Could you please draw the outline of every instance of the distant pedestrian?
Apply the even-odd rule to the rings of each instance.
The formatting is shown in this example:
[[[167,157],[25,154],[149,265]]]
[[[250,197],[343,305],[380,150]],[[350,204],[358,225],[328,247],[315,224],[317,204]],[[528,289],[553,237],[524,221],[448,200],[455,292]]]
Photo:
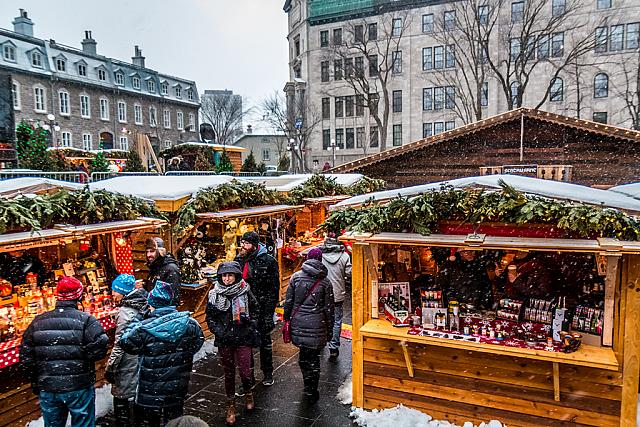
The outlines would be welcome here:
[[[327,171],[331,169],[331,166],[329,162],[327,162],[329,161],[325,162],[324,167],[323,165],[322,171]]]
[[[241,251],[236,259],[242,267],[242,277],[249,285],[258,302],[257,327],[260,337],[260,365],[263,375],[262,385],[269,386],[274,384],[273,373],[272,339],[270,335],[274,327],[273,317],[278,299],[280,287],[280,280],[278,264],[274,257],[268,254],[265,245],[260,242],[259,235],[252,231],[244,234],[241,239]]]
[[[71,415],[71,424],[75,427],[91,427],[95,425],[95,362],[105,357],[107,353],[108,338],[99,321],[92,316],[78,309],[78,302],[82,299],[83,285],[78,279],[64,276],[56,285],[57,300],[55,309],[36,316],[23,335],[20,351],[20,361],[23,372],[30,379],[34,393],[39,395],[41,409],[45,427],[65,427],[69,412]]]
[[[332,287],[327,278],[327,269],[322,263],[322,253],[320,249],[314,248],[309,251],[301,270],[292,275],[287,291],[284,309],[284,321],[290,321],[292,343],[299,348],[299,365],[303,376],[305,397],[312,402],[319,400],[318,386],[320,374],[320,354],[331,335],[334,313],[334,300]]]
[[[146,319],[133,321],[125,330],[119,342],[120,346],[125,352],[139,356],[139,376],[134,409],[136,426],[163,426],[170,420],[182,416],[193,364],[193,356],[203,345],[204,337],[201,327],[195,319],[191,318],[189,312],[178,312],[175,306],[169,305],[174,301],[173,288],[170,284],[158,281],[148,297],[150,312]]]
[[[344,246],[332,233],[325,238],[324,244],[321,246],[322,254],[322,263],[326,267],[328,272],[327,277],[333,288],[334,306],[335,311],[333,328],[331,340],[328,344],[331,358],[336,359],[339,354],[341,329],[343,316],[343,306],[346,295],[346,284],[351,281],[352,267],[351,259]]]
[[[206,309],[206,319],[209,329],[215,336],[215,345],[218,349],[221,363],[224,370],[225,390],[228,402],[226,414],[226,423],[233,426],[236,422],[237,412],[235,404],[235,391],[236,365],[239,372],[245,397],[245,408],[250,411],[255,408],[253,394],[254,377],[252,362],[252,347],[259,347],[260,341],[255,320],[253,316],[257,308],[257,302],[251,291],[249,286],[242,278],[241,266],[237,261],[222,263],[218,268],[218,279],[210,293]]]
[[[115,422],[117,427],[127,427],[132,426],[133,405],[138,379],[138,369],[139,363],[138,355],[126,354],[118,342],[126,327],[147,308],[148,293],[144,289],[135,287],[136,281],[134,276],[126,274],[121,274],[113,281],[112,286],[114,300],[119,307],[116,323],[115,343],[105,369],[105,379],[112,384],[111,392],[113,396]]]

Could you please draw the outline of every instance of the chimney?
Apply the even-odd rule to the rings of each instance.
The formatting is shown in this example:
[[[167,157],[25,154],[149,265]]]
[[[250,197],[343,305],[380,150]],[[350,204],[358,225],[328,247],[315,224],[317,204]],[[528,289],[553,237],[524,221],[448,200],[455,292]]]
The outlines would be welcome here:
[[[33,37],[33,28],[34,24],[28,16],[27,11],[23,9],[19,9],[20,11],[20,16],[16,17],[13,22],[14,28],[14,32],[28,36]]]
[[[246,133],[248,134],[252,134],[252,126],[253,125],[249,124],[248,123]]]
[[[97,55],[97,48],[96,50],[97,43],[92,37],[92,32],[88,30],[86,31],[85,32],[85,37],[82,41],[81,43],[82,45],[82,49],[85,54],[93,55]]]
[[[134,50],[135,56],[132,57],[132,61],[133,65],[143,68],[145,68],[145,58],[146,57],[142,56],[142,52],[138,45],[135,45]]]

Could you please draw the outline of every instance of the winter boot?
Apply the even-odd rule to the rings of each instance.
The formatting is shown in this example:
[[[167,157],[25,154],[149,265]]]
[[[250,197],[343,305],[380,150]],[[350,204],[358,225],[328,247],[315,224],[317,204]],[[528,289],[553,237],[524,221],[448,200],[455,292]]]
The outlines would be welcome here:
[[[247,410],[250,411],[254,410],[255,409],[255,405],[253,393],[251,392],[246,392],[245,395],[245,405]]]
[[[226,414],[226,424],[229,425],[235,425],[236,421],[237,413],[236,409],[235,400],[233,399],[229,399]]]

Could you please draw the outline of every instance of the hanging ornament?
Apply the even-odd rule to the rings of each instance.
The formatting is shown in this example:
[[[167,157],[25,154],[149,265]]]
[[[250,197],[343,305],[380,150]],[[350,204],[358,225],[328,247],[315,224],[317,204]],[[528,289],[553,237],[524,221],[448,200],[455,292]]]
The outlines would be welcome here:
[[[81,240],[79,244],[79,250],[82,251],[88,251],[90,248],[90,242],[87,240]]]

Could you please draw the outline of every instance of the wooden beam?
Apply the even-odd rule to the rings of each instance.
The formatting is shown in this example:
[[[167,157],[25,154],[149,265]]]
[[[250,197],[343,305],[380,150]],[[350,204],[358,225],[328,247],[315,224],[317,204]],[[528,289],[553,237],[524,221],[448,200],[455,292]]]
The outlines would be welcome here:
[[[402,348],[408,373],[408,375],[412,378],[414,377],[414,373],[413,366],[410,353],[409,352],[408,343],[405,341],[400,341],[400,343],[399,343]]]
[[[352,385],[353,405],[359,407],[363,407],[364,403],[363,377],[364,365],[363,339],[359,329],[364,325],[365,314],[364,311],[369,309],[368,305],[364,304],[365,287],[368,283],[365,262],[364,249],[369,245],[361,242],[355,242],[353,246],[352,259],[353,259],[352,276]]]
[[[560,376],[559,363],[555,362],[553,362],[553,372],[554,394],[554,400],[556,401],[560,401]]]
[[[605,346],[613,346],[613,326],[614,306],[616,282],[618,278],[618,268],[620,257],[618,256],[606,256],[605,296],[604,305],[604,314],[602,336],[602,344]]]
[[[636,426],[638,397],[638,382],[640,371],[640,255],[633,255],[628,257],[629,261],[628,266],[627,282],[623,284],[626,288],[626,301],[625,312],[620,314],[624,317],[625,328],[623,357],[623,380],[622,399],[620,421],[620,426]]]

